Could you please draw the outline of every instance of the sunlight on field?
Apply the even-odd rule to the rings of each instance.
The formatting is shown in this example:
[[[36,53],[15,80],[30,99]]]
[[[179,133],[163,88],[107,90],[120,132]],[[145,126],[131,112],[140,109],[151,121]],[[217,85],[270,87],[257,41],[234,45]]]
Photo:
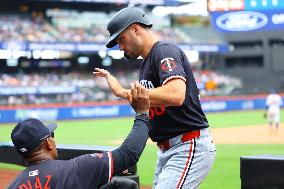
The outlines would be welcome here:
[[[207,114],[210,125],[212,125],[211,132],[217,145],[217,157],[212,170],[200,188],[203,189],[219,189],[222,182],[222,188],[240,189],[240,156],[263,154],[284,154],[283,143],[284,136],[283,120],[278,135],[270,135],[266,120],[262,118],[263,111],[249,111],[247,112],[239,112],[217,113]],[[119,146],[129,131],[133,123],[133,118],[119,118],[117,119],[85,120],[77,121],[59,121],[55,136],[57,144],[83,144],[113,146]],[[141,184],[145,186],[151,186],[156,162],[156,154],[157,148],[154,142],[149,141],[138,164],[138,170]],[[0,126],[0,142],[5,142],[10,140],[10,134],[13,124],[4,124]],[[0,170],[7,168],[12,170],[16,167],[5,164],[0,164]],[[282,109],[282,116],[284,117]]]

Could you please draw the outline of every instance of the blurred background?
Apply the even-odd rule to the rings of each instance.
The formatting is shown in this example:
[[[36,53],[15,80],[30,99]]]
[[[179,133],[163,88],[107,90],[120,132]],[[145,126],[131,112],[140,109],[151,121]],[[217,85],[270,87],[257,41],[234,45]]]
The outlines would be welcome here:
[[[116,46],[111,49],[106,49],[105,44],[109,36],[106,29],[106,25],[116,11],[128,6],[139,6],[146,11],[154,25],[153,29],[161,41],[167,41],[177,44],[186,54],[192,66],[194,75],[201,95],[202,107],[205,112],[244,111],[228,118],[229,122],[225,123],[224,115],[229,117],[229,113],[224,113],[218,117],[214,114],[208,114],[210,124],[219,127],[267,124],[259,114],[265,109],[265,99],[268,93],[273,89],[280,93],[283,100],[284,84],[284,1],[279,0],[130,0],[0,0],[0,123],[14,123],[27,117],[36,117],[45,121],[58,120],[63,120],[126,117],[134,115],[132,108],[123,100],[115,97],[111,92],[105,80],[101,78],[95,78],[92,73],[96,67],[107,69],[114,75],[125,88],[129,87],[130,83],[138,79],[139,67],[142,60],[128,61],[123,58],[123,53]],[[12,126],[3,124],[0,128],[0,142],[9,141],[9,134]],[[72,140],[71,133],[66,139],[58,140],[63,143],[98,143],[94,141]],[[142,184],[149,186],[153,175],[143,177],[142,172]],[[78,132],[78,126],[84,127],[79,121],[71,124],[76,124],[77,130],[73,130],[77,138],[79,132],[84,133],[83,129]],[[226,188],[239,188],[239,178]],[[105,121],[89,123],[104,126],[109,123]],[[227,155],[227,146],[218,146],[222,155],[222,149]],[[60,137],[72,130],[58,131]],[[131,124],[132,119],[128,119],[121,124]],[[272,139],[277,144],[284,143],[282,139],[276,142]],[[278,146],[274,152],[282,152]],[[215,177],[210,177],[209,181],[213,181]],[[147,168],[147,161],[142,161]],[[240,158],[238,154],[232,158]],[[250,153],[250,148],[244,151]],[[236,173],[230,177],[236,178]],[[218,175],[217,170],[213,175]],[[117,143],[106,143],[112,145]],[[233,152],[238,152],[239,148]]]
[[[105,45],[108,35],[106,28],[106,24],[117,10],[127,6],[140,6],[146,10],[154,24],[154,30],[161,40],[168,41],[178,44],[186,53],[192,65],[195,78],[202,96],[237,95],[268,93],[272,88],[280,91],[284,90],[283,62],[284,58],[284,27],[283,2],[276,0],[242,0],[230,1],[210,0],[207,7],[207,0],[186,1],[176,0],[144,1],[119,0],[115,1],[88,0],[0,0],[0,75],[0,105],[60,103],[85,102],[94,101],[98,102],[118,100],[110,92],[106,83],[99,78],[93,78],[92,73],[95,67],[105,68],[117,76],[123,86],[127,87],[130,82],[138,79],[139,60],[134,63],[123,60],[123,53],[116,47],[106,50]]]
[[[258,83],[258,79],[244,78],[248,75],[259,75],[270,67],[271,61],[265,62],[266,58],[262,54],[267,47],[263,45],[268,39],[253,39],[253,48],[257,48],[257,54],[250,57],[238,54],[234,57],[225,55],[236,45],[230,42],[223,33],[216,32],[211,26],[210,16],[207,11],[206,1],[142,1],[125,1],[67,0],[33,0],[21,1],[1,0],[0,28],[0,66],[1,70],[0,83],[1,105],[61,103],[120,100],[115,98],[110,92],[106,83],[99,78],[93,78],[92,73],[95,67],[105,68],[112,72],[119,79],[123,86],[127,87],[131,81],[138,79],[139,59],[135,63],[122,60],[123,54],[117,47],[109,50],[104,47],[108,36],[106,25],[115,12],[126,6],[140,6],[146,10],[154,24],[154,30],[161,40],[168,41],[178,44],[187,54],[193,67],[195,77],[202,95],[207,96],[215,95],[246,94],[258,92],[265,92],[269,87],[269,82],[277,81],[279,88],[281,83],[274,74],[269,74],[267,84],[258,85],[253,88],[250,87]],[[240,63],[248,68],[252,67],[257,70],[250,74],[245,74],[239,70]],[[242,45],[250,49],[251,42],[246,42]],[[244,63],[242,59],[250,60]],[[236,46],[236,52],[240,47]]]

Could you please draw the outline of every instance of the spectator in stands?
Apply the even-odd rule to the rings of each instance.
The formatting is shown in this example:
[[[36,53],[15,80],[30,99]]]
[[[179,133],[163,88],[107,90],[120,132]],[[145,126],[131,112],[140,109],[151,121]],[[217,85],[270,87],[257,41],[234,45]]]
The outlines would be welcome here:
[[[39,94],[41,93],[33,94],[14,94],[12,93],[1,98],[0,105],[6,105],[29,104],[33,103],[37,104],[46,103],[66,103],[92,101],[108,101],[121,100],[114,96],[110,90],[106,81],[102,78],[91,79],[93,78],[84,73],[72,72],[65,74],[58,72],[52,72],[47,74],[41,73],[40,74],[36,73],[0,74],[0,87],[5,87],[5,90],[12,89],[16,87],[31,88],[37,89],[40,87],[51,87],[55,86],[60,87],[66,87],[75,86],[78,90],[74,93]],[[223,74],[208,70],[204,71],[197,70],[193,70],[194,76],[202,96],[209,95],[224,95],[228,94],[224,92],[220,88],[239,86],[239,79],[227,76]],[[138,71],[135,69],[125,72],[118,70],[113,72],[123,87],[128,88],[130,83],[138,79]],[[215,84],[209,85],[209,81]]]
[[[8,15],[0,15],[0,42],[8,41],[12,41],[16,40],[17,42],[21,41],[38,42],[85,42],[104,43],[107,41],[108,35],[105,30],[103,25],[92,25],[84,26],[79,24],[82,20],[87,18],[81,17],[80,14],[72,19],[72,22],[68,22],[69,17],[67,16],[58,18],[61,20],[66,20],[64,25],[52,21],[58,19],[57,17],[52,17],[50,22],[46,18],[41,15],[13,15],[6,16]],[[177,32],[172,28],[168,27],[164,27],[160,28],[156,28],[156,32],[160,39],[164,41],[171,41],[177,43],[185,43],[184,38]],[[78,23],[77,28],[75,23]]]

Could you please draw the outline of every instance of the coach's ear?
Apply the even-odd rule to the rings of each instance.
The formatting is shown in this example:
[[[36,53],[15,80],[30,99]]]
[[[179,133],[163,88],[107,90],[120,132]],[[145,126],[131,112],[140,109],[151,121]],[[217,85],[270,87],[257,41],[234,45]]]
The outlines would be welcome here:
[[[46,148],[48,151],[52,151],[55,147],[56,148],[54,140],[50,137],[46,139]]]

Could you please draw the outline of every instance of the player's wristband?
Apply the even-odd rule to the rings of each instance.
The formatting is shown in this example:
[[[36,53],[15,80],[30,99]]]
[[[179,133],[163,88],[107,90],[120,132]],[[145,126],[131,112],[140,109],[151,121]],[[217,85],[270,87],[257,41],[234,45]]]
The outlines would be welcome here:
[[[147,112],[143,112],[141,113],[136,113],[136,116],[145,116],[149,117],[149,113]]]
[[[135,120],[139,120],[145,122],[149,128],[149,113],[147,112],[143,112],[141,113],[136,113]]]

